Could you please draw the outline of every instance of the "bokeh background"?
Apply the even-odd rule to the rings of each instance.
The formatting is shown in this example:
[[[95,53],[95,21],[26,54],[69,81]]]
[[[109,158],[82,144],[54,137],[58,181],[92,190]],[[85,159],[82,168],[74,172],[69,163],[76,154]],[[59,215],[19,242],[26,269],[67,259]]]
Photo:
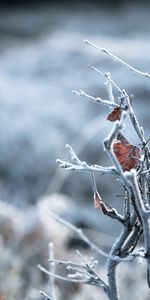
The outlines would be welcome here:
[[[47,212],[51,209],[76,225],[82,227],[88,235],[104,250],[109,251],[112,244],[121,228],[98,211],[93,208],[91,184],[89,175],[84,173],[69,172],[59,169],[56,165],[56,158],[71,160],[65,148],[65,144],[70,144],[82,160],[106,166],[111,164],[104,151],[102,142],[111,129],[111,124],[106,119],[108,108],[91,103],[72,94],[72,90],[84,89],[89,94],[107,99],[107,95],[104,78],[88,68],[86,64],[91,64],[105,72],[111,72],[112,77],[121,88],[125,88],[129,95],[134,94],[133,105],[140,123],[144,127],[146,136],[149,137],[150,87],[149,80],[132,73],[97,50],[82,43],[85,38],[106,48],[141,70],[150,72],[150,40],[149,1],[111,1],[74,1],[63,2],[39,1],[5,1],[0,7],[0,196],[0,300],[26,299],[30,300],[43,299],[39,294],[39,289],[49,293],[48,277],[41,273],[37,268],[38,262],[48,267],[48,242],[54,241],[56,257],[67,259],[72,258],[77,259],[74,251],[78,248],[86,255],[90,255],[90,249],[68,230],[51,218]],[[144,279],[144,267],[141,262],[137,262],[133,265],[123,265],[123,271],[119,268],[120,287],[123,299],[128,299],[133,293],[133,299],[142,300],[149,299],[149,294]],[[68,299],[72,300],[83,299],[91,300],[106,299],[102,291],[78,285],[65,284],[59,281],[55,283],[58,300]],[[105,201],[122,211],[122,189],[113,177],[108,176],[97,178],[98,189]],[[138,146],[139,142],[127,122],[125,134],[132,143]],[[94,254],[99,260],[99,271],[106,277],[104,257],[98,257]]]

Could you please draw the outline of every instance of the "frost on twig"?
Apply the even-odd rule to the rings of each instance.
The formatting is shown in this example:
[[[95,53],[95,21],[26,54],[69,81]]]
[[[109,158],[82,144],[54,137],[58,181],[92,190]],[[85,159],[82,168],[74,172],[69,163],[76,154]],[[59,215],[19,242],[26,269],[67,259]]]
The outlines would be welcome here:
[[[83,257],[81,253],[77,250],[77,254],[80,258],[82,262],[81,264],[71,261],[54,260],[56,259],[50,260],[50,262],[56,265],[61,265],[65,266],[65,267],[68,272],[67,276],[62,276],[52,273],[40,265],[38,265],[38,268],[45,273],[51,277],[49,278],[54,278],[72,282],[82,283],[99,287],[103,288],[106,293],[108,292],[108,288],[106,283],[104,281],[98,274],[95,269],[97,264],[96,260],[92,258],[88,261]]]
[[[52,300],[52,298],[48,295],[45,293],[41,291],[40,290],[40,294],[44,297],[45,300]]]
[[[78,228],[69,222],[52,211],[49,211],[50,216],[54,218],[56,221],[70,229],[82,240],[90,247],[92,251],[96,251],[99,254],[107,258],[111,257],[112,260],[117,261],[123,262],[127,261],[131,261],[132,259],[132,255],[126,259],[122,258],[121,258],[117,255],[116,255],[112,257],[112,256],[101,249],[86,236],[82,230],[83,229]]]
[[[117,159],[114,154],[112,149],[112,145],[113,141],[117,138],[118,133],[123,129],[125,119],[127,115],[127,112],[123,112],[121,118],[120,122],[117,121],[112,130],[108,136],[104,141],[104,148],[114,165],[119,174],[123,177],[124,177],[122,169]]]
[[[46,300],[56,300],[55,289],[54,283],[55,277],[55,270],[54,253],[54,247],[53,243],[49,243],[48,247],[49,253],[49,273],[54,275],[52,276],[50,276],[49,279],[49,295],[42,291],[40,291],[40,293],[44,298]],[[42,270],[42,266],[38,265],[38,268]]]
[[[70,154],[71,158],[73,161],[73,163],[69,163],[65,161],[58,159],[55,161],[61,166],[59,167],[64,168],[68,170],[86,171],[91,172],[91,171],[96,172],[97,172],[101,175],[108,174],[117,174],[117,172],[115,168],[113,167],[104,167],[97,165],[88,165],[85,161],[81,161],[76,154],[70,145],[66,145],[66,147]]]
[[[150,74],[143,72],[135,68],[118,57],[109,51],[105,48],[99,46],[87,40],[84,40],[85,43],[94,47],[106,54],[108,54],[112,59],[128,68],[129,70],[145,77],[149,79],[150,79]]]
[[[68,272],[69,272],[67,276],[70,280],[79,280],[80,283],[82,279],[83,280],[85,284],[93,285],[101,287],[107,292],[107,285],[100,277],[96,271],[96,269],[95,271],[98,262],[92,257],[88,260],[84,258],[82,254],[77,250],[76,252],[79,257],[80,257],[81,263],[81,264],[71,261],[54,260],[55,264],[57,265],[61,265],[65,266]]]
[[[114,108],[119,107],[119,104],[115,103],[113,99],[113,101],[105,100],[99,97],[95,98],[95,97],[89,95],[83,91],[81,90],[77,91],[73,91],[73,94],[75,94],[79,96],[87,99],[96,103],[101,104]]]
[[[95,67],[91,65],[88,65],[90,68],[94,70],[99,74],[105,77],[107,81],[106,80],[106,84],[108,84],[108,81],[114,88],[115,86],[115,89],[119,92],[120,96],[124,97],[124,95],[122,91],[119,87],[112,79],[110,76],[110,73],[105,73],[101,71]],[[111,96],[112,99],[113,97],[112,101],[113,103],[114,99],[113,93]],[[112,93],[112,89],[111,92]]]
[[[53,243],[49,243],[48,247],[49,249],[49,272],[50,272],[54,274],[55,274],[55,269],[54,254],[54,247]],[[51,297],[52,300],[56,300],[55,287],[55,283],[54,278],[55,280],[54,276],[50,276],[49,283],[49,291],[50,291],[49,293]]]
[[[102,250],[95,244],[91,241],[90,240],[83,232],[82,229],[78,228],[69,222],[65,220],[53,212],[51,211],[49,212],[50,216],[51,216],[60,223],[74,231],[79,237],[82,240],[89,245],[89,247],[93,250],[97,251],[97,252],[105,257],[108,257],[108,254],[107,254]]]

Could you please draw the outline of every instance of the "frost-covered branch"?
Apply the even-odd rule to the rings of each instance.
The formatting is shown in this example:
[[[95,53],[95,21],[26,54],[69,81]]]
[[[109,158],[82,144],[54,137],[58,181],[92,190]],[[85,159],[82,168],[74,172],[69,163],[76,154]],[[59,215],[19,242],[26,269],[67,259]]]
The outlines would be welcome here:
[[[54,274],[55,274],[55,269],[54,254],[54,247],[53,243],[49,243],[49,248],[48,246],[49,250],[49,272],[50,272]],[[50,297],[54,300],[56,300],[55,290],[55,286],[54,277],[51,276],[49,280],[49,285]]]
[[[99,254],[105,256],[103,257],[108,257],[108,254],[106,253],[102,250],[87,237],[80,228],[78,228],[69,222],[65,220],[53,212],[51,211],[49,212],[50,216],[51,216],[60,223],[64,225],[72,230],[78,235],[80,239],[84,241],[91,249],[97,251]]]
[[[94,250],[99,254],[107,258],[111,257],[112,260],[117,261],[123,262],[130,261],[131,259],[131,257],[125,258],[127,259],[121,258],[117,255],[116,256],[112,256],[101,249],[94,243],[83,233],[82,229],[78,228],[58,215],[52,211],[49,211],[50,216],[52,217],[61,224],[65,226],[75,232],[81,240],[85,242],[91,249],[92,250]]]
[[[117,172],[115,168],[113,167],[104,167],[97,165],[88,165],[85,161],[81,161],[76,154],[70,145],[66,145],[66,147],[69,152],[71,156],[72,161],[73,159],[73,164],[62,160],[58,159],[56,161],[60,166],[62,168],[69,170],[84,171],[93,172],[97,172],[101,175],[108,174],[117,174]]]
[[[44,300],[52,300],[52,298],[44,292],[40,291],[39,293],[46,299]]]
[[[106,293],[108,293],[108,287],[106,283],[105,283],[103,279],[101,279],[97,272],[96,273],[95,269],[97,262],[94,260],[89,259],[89,262],[86,260],[84,258],[78,250],[77,253],[79,255],[83,262],[83,264],[80,264],[70,261],[69,262],[56,260],[50,260],[50,263],[59,264],[64,265],[69,273],[68,274],[66,277],[64,276],[57,275],[54,273],[49,272],[49,271],[40,265],[38,265],[38,268],[45,273],[50,276],[51,279],[55,278],[60,279],[65,281],[69,281],[73,282],[82,283],[99,287],[103,288]]]
[[[113,103],[115,102],[112,89],[112,83],[110,73],[108,73],[110,72],[106,73],[106,82],[105,82],[108,94],[109,100],[112,104]]]
[[[118,104],[113,101],[105,100],[99,97],[96,97],[96,98],[90,95],[89,95],[83,91],[81,90],[77,91],[73,91],[73,94],[75,94],[79,96],[87,99],[96,103],[101,104],[114,108],[119,107],[119,104]]]
[[[123,129],[125,118],[126,120],[127,112],[123,112],[121,118],[121,120],[116,122],[112,130],[108,136],[104,141],[104,148],[114,165],[116,169],[123,179],[124,179],[124,176],[123,171],[113,151],[112,146],[113,141],[117,138],[118,133]]]
[[[144,202],[142,198],[138,184],[135,170],[131,170],[131,172],[126,174],[127,179],[129,180],[132,186],[133,191],[135,198],[138,211],[141,219],[143,229],[145,248],[145,257],[147,261],[147,279],[149,287],[150,287],[150,231],[148,219],[149,218],[149,214],[147,214],[147,211],[144,205]]]
[[[106,77],[106,78],[115,88],[120,94],[123,98],[124,96],[124,95],[122,91],[119,87],[112,79],[109,75],[111,73],[105,73],[101,71],[95,67],[91,65],[88,65],[90,68],[94,70],[101,75],[105,77]]]
[[[69,163],[65,161],[58,159],[56,160],[57,164],[59,164],[61,168],[63,168],[67,170],[80,171],[85,171],[89,172],[91,171],[99,173],[101,175],[109,174],[111,175],[118,174],[114,167],[104,167],[97,165],[92,165],[84,164],[84,162],[83,161],[83,165],[80,165]]]
[[[88,284],[98,286],[103,288],[106,293],[108,288],[108,287],[104,280],[103,281],[95,270],[97,263],[97,262],[93,257],[87,260],[83,257],[79,251],[77,251],[78,256],[79,256],[83,263],[81,264],[71,261],[67,261],[57,260],[51,261],[53,262],[57,265],[63,265],[69,272],[67,276],[67,278],[79,280],[85,280],[85,283]]]
[[[107,54],[115,61],[126,67],[131,71],[143,76],[149,79],[150,79],[150,74],[148,73],[143,72],[134,67],[127,63],[123,60],[118,57],[105,48],[99,46],[87,40],[84,40],[85,43],[91,46],[92,46],[97,49],[101,51],[106,54]]]

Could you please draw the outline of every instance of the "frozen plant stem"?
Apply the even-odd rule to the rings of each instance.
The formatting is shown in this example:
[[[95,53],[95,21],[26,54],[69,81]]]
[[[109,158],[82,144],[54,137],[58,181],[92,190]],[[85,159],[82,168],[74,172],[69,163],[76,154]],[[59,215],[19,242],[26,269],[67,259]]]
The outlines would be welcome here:
[[[110,257],[108,260],[108,275],[107,273],[108,279],[109,293],[108,295],[110,300],[119,300],[119,293],[117,288],[116,275],[116,270],[117,262],[115,261]],[[110,253],[111,256],[113,257],[117,255],[118,255],[119,251],[120,251],[121,247],[123,244],[128,235],[128,232],[125,230],[123,230],[123,231],[116,242],[114,244]]]
[[[149,79],[150,79],[150,74],[146,73],[143,72],[135,68],[118,57],[116,56],[105,48],[99,46],[87,40],[84,40],[85,43],[91,46],[92,46],[106,54],[108,54],[112,59],[128,68],[129,70],[145,77]]]
[[[111,79],[109,74],[111,73],[105,73],[101,71],[95,67],[91,65],[89,65],[87,66],[94,70],[99,74],[103,76],[105,76],[106,79],[108,79],[106,80],[110,82],[113,87],[115,87],[115,89],[119,92],[122,97],[124,97],[124,95],[122,91],[115,82]]]
[[[133,191],[135,198],[138,211],[141,218],[141,222],[142,222],[144,236],[145,250],[145,256],[147,263],[147,279],[148,285],[150,288],[150,232],[148,218],[149,220],[149,213],[148,215],[144,205],[144,201],[143,200],[139,189],[137,180],[136,176],[136,172],[137,171],[133,170],[128,174],[128,172],[126,176],[129,181],[130,181]]]
[[[91,101],[99,104],[104,104],[102,105],[108,106],[114,108],[119,107],[119,105],[113,101],[115,100],[114,99],[106,100],[103,99],[99,97],[96,98],[90,95],[88,95],[88,94],[81,90],[77,91],[73,91],[73,94],[75,94],[79,96],[87,99]],[[111,93],[110,89],[109,92],[110,93]],[[109,96],[112,97],[112,96],[113,95]]]
[[[48,295],[45,293],[41,291],[40,290],[40,294],[44,297],[45,300],[52,300],[52,298]]]
[[[53,273],[54,275],[55,273],[55,269],[54,254],[54,247],[53,243],[49,243],[48,247],[49,249],[49,272]],[[54,281],[55,280],[54,276],[50,276],[49,284],[50,296],[53,300],[56,300],[55,292]]]

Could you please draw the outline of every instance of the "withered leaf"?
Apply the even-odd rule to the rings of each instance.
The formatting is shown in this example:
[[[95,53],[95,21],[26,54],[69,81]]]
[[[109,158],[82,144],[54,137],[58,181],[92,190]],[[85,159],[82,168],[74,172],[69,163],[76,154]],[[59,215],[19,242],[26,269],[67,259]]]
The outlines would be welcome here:
[[[131,145],[130,143],[119,141],[113,143],[113,150],[116,157],[122,167],[123,170],[125,171],[129,171],[133,168],[137,168],[139,166],[140,160],[139,162],[141,155],[141,150],[139,147]]]
[[[121,133],[118,133],[117,138],[117,140],[121,141],[122,144],[127,144],[125,145],[130,144],[126,137]]]
[[[101,197],[97,191],[94,195],[94,208],[98,209],[99,208],[101,207],[101,201],[102,201]]]
[[[122,111],[123,110],[119,107],[115,108],[114,109],[109,115],[108,113],[107,120],[108,120],[112,122],[115,122],[116,120],[120,120],[121,115]]]

